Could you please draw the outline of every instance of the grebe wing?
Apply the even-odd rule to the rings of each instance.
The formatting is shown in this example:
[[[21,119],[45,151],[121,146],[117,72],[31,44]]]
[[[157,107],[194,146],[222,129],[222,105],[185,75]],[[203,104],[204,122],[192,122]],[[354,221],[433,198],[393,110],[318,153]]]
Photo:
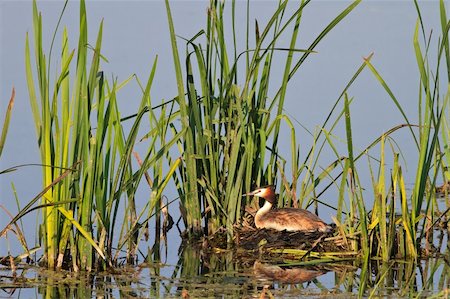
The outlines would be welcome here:
[[[261,221],[264,222],[266,227],[281,230],[285,229],[289,231],[301,230],[308,231],[312,231],[325,229],[327,226],[319,217],[312,213],[308,211],[303,209],[289,208],[284,208],[280,209],[274,209],[270,211],[262,217]]]
[[[274,216],[290,218],[302,218],[306,220],[323,222],[318,216],[309,211],[304,209],[292,208],[282,208],[278,209],[274,209],[269,212],[274,214]]]

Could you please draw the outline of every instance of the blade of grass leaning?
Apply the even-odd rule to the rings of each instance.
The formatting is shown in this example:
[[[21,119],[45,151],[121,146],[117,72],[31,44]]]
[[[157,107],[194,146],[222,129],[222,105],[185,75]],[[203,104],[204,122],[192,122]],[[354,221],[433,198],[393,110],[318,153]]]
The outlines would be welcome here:
[[[450,51],[448,34],[449,28],[449,24],[446,12],[444,0],[439,0],[440,13],[441,29],[443,38],[442,42],[444,46],[445,51],[444,49],[446,63],[447,67],[447,78],[449,82],[450,80]]]
[[[9,101],[8,107],[7,107],[3,124],[2,128],[2,132],[0,138],[0,158],[5,144],[10,121],[12,112],[12,109],[14,105],[15,95],[15,90],[13,87],[11,97]]]
[[[329,23],[315,39],[308,48],[304,55],[299,59],[290,72],[288,78],[292,78],[293,76],[310,54],[313,53],[315,48],[326,35],[340,22],[357,6],[358,6],[361,0],[356,0],[347,7],[335,18]],[[277,98],[278,94],[281,93],[283,86],[277,91],[275,98]],[[305,2],[304,5],[305,5],[309,2]]]
[[[60,182],[73,171],[76,171],[76,168],[79,163],[79,162],[74,165],[72,169],[69,169],[64,172],[59,178],[55,179],[55,181],[44,189],[26,205],[19,212],[5,227],[0,233],[0,237],[3,237],[4,234],[8,228],[19,220],[30,211],[31,208],[47,191]]]
[[[155,189],[157,189],[155,196],[152,196],[153,200],[147,202],[145,206],[140,214],[136,219],[134,223],[132,223],[131,228],[127,234],[120,241],[118,247],[118,253],[122,249],[125,244],[134,233],[138,232],[138,230],[146,224],[154,214],[150,214],[148,218],[143,221],[140,219],[147,208],[147,206],[149,211],[153,211],[155,209],[157,201],[155,199],[162,197],[162,193],[169,182],[173,174],[179,166],[181,162],[181,158],[180,158],[175,160],[175,161],[165,176],[163,181],[159,186],[155,186]]]
[[[403,117],[405,121],[409,126],[409,129],[416,144],[419,148],[419,144],[417,140],[416,135],[412,129],[411,123],[410,122],[407,116],[399,102],[388,85],[373,65],[369,60],[365,60],[366,64],[373,74],[377,80],[385,90],[388,94]]]
[[[367,146],[355,157],[355,161],[357,161],[366,154],[369,150],[375,146],[380,142],[383,135],[388,136],[401,129],[405,127],[409,127],[409,125],[405,124],[400,124],[388,130],[378,137],[376,138]],[[319,197],[333,185],[333,181],[323,188],[323,189],[317,196]],[[343,175],[344,172],[340,172],[337,176],[334,177],[334,180],[338,179],[339,177]],[[410,126],[414,127],[417,125],[412,125]]]

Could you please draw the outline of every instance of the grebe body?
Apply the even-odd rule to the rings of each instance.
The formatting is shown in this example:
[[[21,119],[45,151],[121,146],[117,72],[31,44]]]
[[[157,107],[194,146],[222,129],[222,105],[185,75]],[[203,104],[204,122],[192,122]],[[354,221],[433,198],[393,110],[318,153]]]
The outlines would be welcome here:
[[[276,201],[276,195],[273,186],[268,186],[266,187],[262,187],[244,195],[244,196],[249,195],[260,197],[265,199],[265,203],[257,212],[255,216],[255,224],[257,228],[261,228],[274,229],[278,231],[292,231],[313,232],[317,231],[322,232],[329,232],[333,229],[324,222],[316,215],[304,209],[294,208],[278,208],[272,209],[273,205]]]

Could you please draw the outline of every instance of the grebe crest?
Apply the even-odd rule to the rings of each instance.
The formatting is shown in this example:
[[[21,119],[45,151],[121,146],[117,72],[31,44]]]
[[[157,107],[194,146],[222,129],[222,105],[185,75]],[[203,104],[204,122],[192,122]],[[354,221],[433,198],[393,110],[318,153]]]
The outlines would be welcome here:
[[[242,196],[257,196],[265,199],[265,203],[257,212],[255,216],[255,224],[257,228],[261,228],[274,229],[280,231],[284,230],[289,231],[316,232],[314,231],[324,232],[328,232],[332,231],[332,228],[324,222],[316,215],[304,209],[292,208],[278,208],[272,209],[272,208],[276,201],[275,186],[270,185],[268,186],[258,188],[251,192],[245,194]]]

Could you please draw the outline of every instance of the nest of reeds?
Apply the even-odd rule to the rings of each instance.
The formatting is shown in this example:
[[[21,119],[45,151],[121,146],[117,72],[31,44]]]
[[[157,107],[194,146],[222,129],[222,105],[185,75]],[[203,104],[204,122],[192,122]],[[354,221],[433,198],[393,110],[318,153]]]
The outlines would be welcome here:
[[[333,237],[333,232],[329,233],[315,232],[296,232],[278,231],[270,229],[259,229],[247,226],[235,227],[235,242],[238,247],[248,250],[253,250],[263,247],[267,249],[272,248],[280,249],[287,248],[292,248],[306,250],[312,250],[318,252],[333,252],[345,250],[345,246]]]
[[[257,229],[254,225],[252,215],[247,214],[240,225],[236,225],[234,228],[232,243],[236,249],[246,251],[270,251],[274,249],[294,249],[318,252],[333,252],[350,251],[345,241],[334,231],[328,233],[318,232],[296,232],[280,231],[269,229]],[[231,241],[227,238],[229,234],[226,229],[219,229],[213,234],[205,238],[203,246],[212,249],[228,249]]]

